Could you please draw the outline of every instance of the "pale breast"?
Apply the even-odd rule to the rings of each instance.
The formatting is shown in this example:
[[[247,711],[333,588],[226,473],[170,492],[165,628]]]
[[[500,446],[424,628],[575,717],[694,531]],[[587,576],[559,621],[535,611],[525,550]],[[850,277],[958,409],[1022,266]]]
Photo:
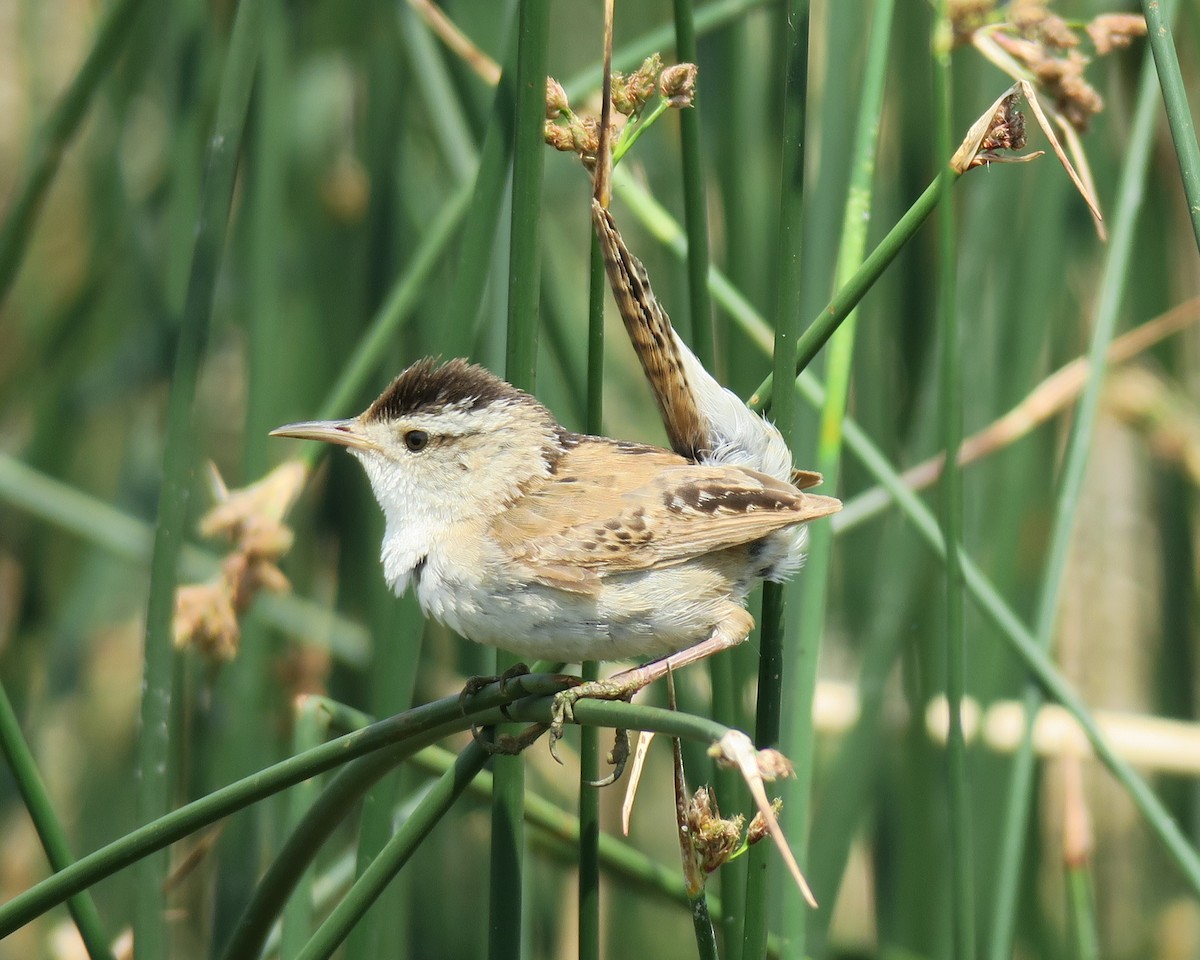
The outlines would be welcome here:
[[[740,604],[753,578],[742,576],[748,568],[748,551],[741,550],[724,557],[713,555],[684,564],[605,577],[598,589],[588,594],[558,589],[522,574],[522,568],[492,558],[481,566],[461,563],[472,551],[456,548],[452,538],[431,552],[413,579],[423,612],[471,640],[509,650],[523,657],[578,662],[585,659],[608,660],[662,656],[703,641],[726,616],[731,605]]]

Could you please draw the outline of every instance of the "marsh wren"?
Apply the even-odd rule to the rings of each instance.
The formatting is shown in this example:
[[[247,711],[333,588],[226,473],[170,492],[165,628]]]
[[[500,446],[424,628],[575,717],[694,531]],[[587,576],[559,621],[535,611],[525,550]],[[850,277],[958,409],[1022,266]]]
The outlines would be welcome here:
[[[671,670],[745,640],[754,624],[744,602],[758,580],[783,580],[800,565],[805,522],[840,510],[840,500],[803,492],[821,477],[793,469],[790,453],[778,431],[712,378],[674,331],[652,294],[642,266],[626,250],[606,208],[592,205],[616,299],[658,402],[674,450],[570,432],[535,398],[466,360],[421,360],[406,369],[363,413],[351,419],[292,423],[271,433],[344,445],[362,464],[387,521],[381,556],[385,578],[397,595],[412,586],[424,612],[467,638],[527,657],[563,661],[656,658],[651,664],[561,694],[555,708],[558,726],[578,696],[623,696]]]

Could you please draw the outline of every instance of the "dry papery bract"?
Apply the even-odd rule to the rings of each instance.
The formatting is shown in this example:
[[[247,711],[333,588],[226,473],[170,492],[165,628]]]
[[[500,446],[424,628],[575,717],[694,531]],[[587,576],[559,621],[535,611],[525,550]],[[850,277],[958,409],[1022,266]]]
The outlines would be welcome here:
[[[1103,14],[1087,22],[1069,21],[1051,12],[1047,0],[1015,0],[1002,8],[992,0],[952,0],[949,10],[955,43],[973,45],[984,57],[1017,82],[1056,155],[1091,209],[1099,238],[1106,239],[1101,211],[1080,135],[1105,105],[1101,96],[1083,75],[1093,55],[1101,56],[1130,43],[1147,32],[1143,18],[1130,14]],[[961,172],[971,166],[998,160],[990,155],[962,165],[963,157],[956,153],[955,169]],[[1057,125],[1067,148],[1060,145],[1052,127]]]
[[[1092,116],[1104,109],[1103,99],[1084,77],[1084,71],[1093,58],[1090,54],[1103,56],[1146,34],[1145,22],[1141,16],[1130,14],[1102,14],[1087,22],[1069,21],[1052,12],[1046,0],[1016,0],[1002,8],[987,0],[959,0],[950,4],[949,11],[957,44],[971,43],[986,57],[1015,79],[1030,79],[1077,132],[1085,132]]]
[[[247,609],[259,591],[285,592],[290,585],[276,563],[291,547],[295,535],[283,521],[304,486],[309,470],[299,461],[287,461],[247,488],[229,491],[213,465],[210,472],[215,504],[198,522],[201,535],[231,541],[234,547],[222,558],[218,574],[208,582],[180,586],[176,594],[173,635],[176,648],[192,648],[216,665],[236,658],[240,643],[239,615]]]

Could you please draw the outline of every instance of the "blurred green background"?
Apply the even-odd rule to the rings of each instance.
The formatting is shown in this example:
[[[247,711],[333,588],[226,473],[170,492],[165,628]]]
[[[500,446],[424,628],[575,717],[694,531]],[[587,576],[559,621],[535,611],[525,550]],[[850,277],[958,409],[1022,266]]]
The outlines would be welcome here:
[[[0,674],[74,851],[85,854],[137,826],[134,772],[150,541],[161,486],[166,412],[202,200],[203,171],[236,4],[177,0],[133,8],[28,236],[17,244],[10,288],[0,294]],[[189,525],[211,502],[205,459],[235,488],[253,482],[297,448],[265,436],[274,425],[317,416],[339,374],[454,201],[471,189],[494,92],[402,2],[269,2],[196,393]],[[926,711],[945,687],[943,569],[902,511],[890,506],[834,539],[823,629],[810,876],[822,902],[813,954],[840,957],[953,956],[944,747],[926,731]],[[382,520],[357,465],[338,453],[323,460],[290,519],[297,542],[282,564],[295,595],[265,598],[246,615],[237,659],[217,665],[192,649],[174,657],[171,798],[183,803],[294,752],[295,696],[314,691],[380,716],[459,690],[464,677],[489,670],[490,655],[421,620],[413,601],[389,595],[377,561]],[[1193,721],[1196,715],[1196,482],[1200,477],[1196,330],[1184,329],[1109,374],[1095,423],[1053,630],[1057,663],[1092,708]],[[966,433],[984,428],[1088,347],[1109,267],[1086,207],[1051,154],[1033,163],[974,170],[953,190]],[[1200,910],[1190,889],[1123,792],[1096,763],[1075,765],[1053,758],[1037,765],[1017,889],[1016,950],[1020,957],[1080,956],[1063,876],[1063,810],[1089,810],[1096,932],[1105,957],[1200,958]],[[776,309],[783,41],[775,2],[701,2],[698,105],[712,260],[769,324]],[[848,411],[897,469],[938,452],[937,248],[931,224],[906,244],[860,307]],[[831,297],[875,3],[811,3],[801,320],[807,325]],[[963,546],[1025,623],[1034,623],[1071,420],[1070,409],[965,470]],[[477,797],[458,804],[370,915],[346,956],[480,957],[486,938],[488,804]],[[403,366],[426,354],[465,355],[503,372],[510,212],[504,206],[470,259],[455,232],[341,415],[357,413]],[[108,5],[80,0],[0,0],[0,197],[14,197],[41,146],[37,133],[81,68]],[[546,150],[541,217],[542,247],[539,395],[571,429],[584,427],[590,184],[578,161]],[[172,864],[207,846],[161,902],[173,957],[216,956],[293,815],[283,794],[175,846]],[[870,250],[936,176],[929,3],[899,3],[891,29],[868,230]],[[1200,294],[1196,246],[1161,103],[1157,105],[1115,320],[1123,333]],[[1087,68],[1106,105],[1082,138],[1100,201],[1111,221],[1149,47],[1142,39]],[[686,908],[619,878],[602,888],[603,955],[690,956],[694,950]],[[968,754],[977,932],[990,943],[1010,755],[974,741]],[[573,854],[535,834],[526,874],[526,955],[575,956]],[[601,3],[553,2],[548,63],[582,113],[598,108]],[[654,405],[614,312],[605,342],[605,433],[662,443]],[[1022,697],[1027,673],[990,621],[966,604],[966,692],[983,706]],[[45,877],[47,866],[12,777],[0,771],[0,901]],[[621,164],[677,221],[683,218],[678,117],[669,113]],[[613,210],[683,335],[691,335],[685,266],[618,194]],[[655,747],[629,843],[676,871],[668,750]],[[953,56],[954,140],[1012,81],[965,44]],[[770,359],[720,303],[715,310],[718,374],[744,397],[770,372]],[[506,61],[515,4],[446,0],[444,11],[493,60]],[[1197,838],[1200,728],[1189,729],[1191,776],[1140,765],[1188,837]],[[3,958],[81,956],[62,907],[0,943]],[[618,4],[617,56],[660,27],[656,48],[673,63],[671,3]],[[527,755],[529,790],[573,810],[578,780],[537,745]],[[137,892],[127,870],[92,890],[111,936],[128,926]],[[1200,6],[1184,2],[1174,31],[1187,89],[1200,91]],[[357,820],[336,833],[316,868],[333,885],[358,842]],[[384,809],[418,789],[429,774],[406,766],[367,801]],[[751,722],[756,642],[736,651],[741,726]],[[832,493],[851,503],[877,480],[850,454]],[[1081,20],[1131,7],[1106,0],[1062,0],[1055,12]],[[797,465],[816,463],[817,412],[803,405]],[[684,706],[705,713],[705,672],[681,678]],[[185,557],[184,581],[203,580],[223,546],[207,543],[208,558]],[[849,734],[836,695],[856,696],[865,722]],[[606,829],[616,832],[620,787],[602,794]],[[692,750],[693,780],[709,778],[706,759]],[[775,906],[777,917],[801,908],[788,891]],[[480,305],[455,301],[478,280]],[[1030,148],[1047,147],[1030,117]],[[747,809],[737,793],[721,809]]]

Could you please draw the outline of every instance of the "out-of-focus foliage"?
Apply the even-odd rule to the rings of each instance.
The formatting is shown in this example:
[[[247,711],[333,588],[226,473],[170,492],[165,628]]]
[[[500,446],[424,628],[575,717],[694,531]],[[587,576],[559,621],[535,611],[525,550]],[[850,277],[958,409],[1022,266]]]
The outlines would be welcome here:
[[[63,158],[0,306],[0,673],[75,852],[89,852],[134,827],[133,776],[149,534],[159,493],[164,418],[216,96],[235,3],[144,3]],[[275,424],[313,417],[448,202],[472,180],[494,93],[403,1],[270,3],[195,410],[193,523],[213,501],[204,459],[234,488],[254,483],[295,448],[265,436]],[[943,688],[941,565],[893,507],[835,539],[820,677],[853,685],[871,651],[893,651],[885,683],[860,695],[882,701],[848,794],[830,792],[846,733],[834,707],[845,686],[823,686],[812,834],[821,850],[851,844],[847,868],[813,855],[827,956],[947,956],[950,931],[943,746],[926,731],[926,711]],[[387,593],[377,560],[382,521],[358,468],[338,452],[322,461],[288,521],[296,541],[280,565],[295,594],[258,597],[220,663],[190,648],[177,654],[178,734],[172,777],[182,803],[292,753],[296,696],[316,692],[381,716],[454,691],[489,660]],[[1196,331],[1190,327],[1128,361],[1106,386],[1065,577],[1055,659],[1092,707],[1191,720],[1196,717],[1196,486],[1200,456]],[[972,171],[955,188],[966,433],[985,428],[1087,347],[1106,255],[1086,207],[1051,154],[1033,163]],[[1069,956],[1063,846],[1064,807],[1090,811],[1091,873],[1104,957],[1194,956],[1200,948],[1200,906],[1107,773],[1085,762],[1080,793],[1065,760],[1040,763],[1019,888],[1018,956]],[[713,261],[768,322],[775,308],[782,53],[774,3],[720,4],[734,13],[700,38],[696,107],[701,118]],[[849,412],[899,469],[937,453],[934,236],[921,230],[861,304]],[[811,6],[803,313],[805,324],[830,300],[872,4],[818,1]],[[388,892],[351,956],[479,957],[486,939],[488,813],[481,799],[457,806]],[[1034,617],[1069,411],[965,468],[965,548],[1026,623]],[[104,4],[79,0],[0,0],[0,198],[11,196],[38,147],[37,132],[85,58]],[[583,427],[590,182],[571,155],[546,152],[543,203],[542,333],[538,393],[569,428]],[[181,871],[162,903],[176,958],[217,952],[294,816],[285,797],[269,799],[172,850]],[[420,288],[411,315],[342,416],[357,412],[404,365],[426,354],[463,354],[503,370],[508,219],[482,262],[463,262],[457,235]],[[930,4],[901,4],[894,22],[868,237],[875,244],[936,176],[930,109]],[[1159,119],[1117,325],[1127,331],[1200,294],[1200,272],[1171,141]],[[1102,209],[1111,212],[1147,46],[1137,40],[1086,66],[1088,89],[1104,101],[1081,140]],[[694,950],[687,909],[617,879],[603,887],[608,955],[677,956]],[[572,855],[546,840],[527,858],[528,955],[574,957]],[[979,936],[988,937],[1009,756],[975,741],[970,756]],[[567,84],[574,109],[598,107],[602,3],[556,0],[549,71]],[[606,433],[659,443],[655,408],[615,315],[607,339]],[[48,869],[11,777],[0,770],[0,902],[32,886]],[[967,688],[982,705],[1021,698],[1026,673],[968,601]],[[677,871],[668,751],[655,748],[630,844]],[[668,114],[623,162],[675,218],[682,219],[678,127]],[[613,209],[683,334],[689,332],[685,267],[617,198]],[[954,50],[954,130],[962,132],[1012,81],[966,42]],[[770,371],[770,358],[717,306],[718,372],[743,397]],[[514,4],[456,1],[444,11],[488,58],[506,60]],[[0,958],[81,955],[61,908],[0,943]],[[570,810],[578,778],[549,762],[540,743],[527,754],[529,789]],[[1189,775],[1147,773],[1189,835],[1196,835],[1195,762]],[[671,21],[671,3],[618,4],[617,48]],[[92,890],[112,936],[128,925],[134,892],[125,871]],[[317,860],[318,881],[342,890],[359,835],[349,823]],[[1185,3],[1175,33],[1189,90],[1200,91],[1200,13]],[[445,323],[455,286],[486,272],[475,324]],[[408,799],[428,775],[407,767],[367,804]],[[1118,7],[1102,0],[1064,0],[1055,7],[1071,27]],[[849,456],[835,494],[850,502],[875,480]],[[683,707],[705,711],[703,670],[679,678]],[[814,456],[817,417],[806,406],[797,465]],[[751,699],[755,644],[730,655]],[[1017,17],[1038,5],[1015,1],[980,17]],[[215,568],[192,558],[183,579],[201,583]],[[604,794],[606,826],[617,833],[618,794]],[[721,797],[724,816],[749,811],[744,797]],[[702,757],[688,757],[695,781],[708,777]],[[1062,61],[1093,51],[1085,34]],[[1030,148],[1047,148],[1031,121]]]

